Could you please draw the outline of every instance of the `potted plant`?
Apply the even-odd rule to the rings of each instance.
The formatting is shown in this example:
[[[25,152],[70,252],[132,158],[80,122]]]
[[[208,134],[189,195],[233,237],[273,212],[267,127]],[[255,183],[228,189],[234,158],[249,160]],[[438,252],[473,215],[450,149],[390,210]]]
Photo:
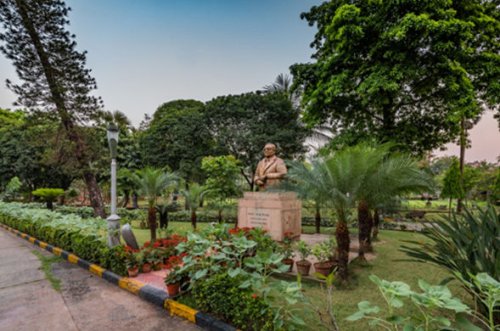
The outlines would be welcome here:
[[[135,277],[138,275],[139,271],[139,263],[137,257],[135,253],[129,252],[131,253],[127,253],[125,259],[128,275],[130,277]]]
[[[332,271],[335,266],[335,262],[332,261],[332,255],[333,250],[330,242],[323,242],[317,244],[313,246],[312,250],[312,254],[316,257],[318,262],[314,263],[315,271],[327,277]]]
[[[149,252],[144,250],[138,253],[138,261],[141,267],[141,272],[143,273],[147,273],[151,272],[151,262],[149,254]]]
[[[183,275],[180,271],[180,267],[174,267],[168,274],[165,279],[165,283],[167,287],[168,296],[173,297],[179,294],[180,290],[180,286]]]
[[[311,266],[311,262],[307,260],[307,257],[311,254],[311,250],[310,248],[305,241],[302,240],[298,242],[297,247],[300,256],[300,260],[296,262],[297,267],[297,271],[300,275],[304,276],[308,276]]]
[[[290,232],[285,233],[285,234],[283,242],[281,246],[281,253],[282,253],[284,257],[282,261],[282,263],[288,266],[289,266],[289,268],[288,272],[292,272],[294,262],[293,257],[294,257],[293,246],[292,248],[293,241]]]

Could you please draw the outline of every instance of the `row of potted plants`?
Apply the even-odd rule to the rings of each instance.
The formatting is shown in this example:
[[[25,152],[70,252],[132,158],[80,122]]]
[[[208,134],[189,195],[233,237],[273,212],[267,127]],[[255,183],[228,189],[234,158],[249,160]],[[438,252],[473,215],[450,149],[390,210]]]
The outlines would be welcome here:
[[[285,238],[282,244],[282,253],[285,257],[282,262],[289,266],[289,272],[292,272],[294,261],[293,259],[295,250],[298,251],[300,258],[296,263],[297,267],[297,272],[302,276],[308,276],[312,265],[312,263],[307,259],[311,254],[316,257],[317,261],[314,265],[315,271],[327,277],[332,272],[336,265],[334,257],[335,242],[331,240],[319,243],[311,247],[307,245],[307,243],[303,241],[299,241],[294,243],[290,236],[285,235]]]
[[[175,248],[178,244],[186,240],[186,238],[175,234],[166,238],[162,238],[155,241],[154,243],[146,242],[142,248],[137,250],[127,246],[125,248],[126,255],[125,256],[127,269],[129,277],[133,277],[137,276],[139,272],[147,273],[153,270],[169,269],[174,267],[182,262],[182,256],[177,255]]]

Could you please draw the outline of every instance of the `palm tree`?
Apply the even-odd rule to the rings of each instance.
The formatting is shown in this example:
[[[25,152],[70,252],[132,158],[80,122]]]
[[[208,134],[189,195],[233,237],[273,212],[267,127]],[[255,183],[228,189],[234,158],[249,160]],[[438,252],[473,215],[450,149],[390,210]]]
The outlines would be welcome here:
[[[150,167],[147,167],[138,171],[131,177],[136,184],[140,193],[145,196],[148,202],[148,220],[151,236],[151,241],[156,240],[156,230],[157,226],[156,217],[156,210],[155,206],[158,198],[167,188],[177,183],[178,177],[175,173],[165,172],[164,170]]]
[[[349,148],[352,152],[357,154],[358,162],[360,169],[360,174],[363,178],[363,185],[355,194],[357,202],[359,234],[359,259],[364,260],[364,253],[372,250],[371,239],[371,235],[373,224],[372,210],[376,210],[378,206],[386,204],[396,197],[411,192],[420,192],[429,191],[432,186],[432,178],[425,172],[419,169],[417,162],[413,159],[406,155],[394,154],[390,155],[390,145],[373,145],[362,144]]]
[[[188,189],[180,192],[184,197],[186,202],[187,207],[191,213],[191,222],[193,227],[196,231],[197,216],[196,212],[202,203],[204,195],[209,192],[205,187],[196,183],[192,183]]]
[[[347,226],[350,216],[350,211],[353,206],[355,201],[352,193],[353,189],[361,185],[357,182],[358,178],[355,165],[351,157],[348,153],[338,152],[328,157],[318,158],[311,161],[310,168],[300,164],[292,162],[289,176],[301,186],[300,191],[302,195],[331,207],[336,211],[337,218],[337,222],[335,235],[337,243],[336,255],[338,262],[338,273],[340,278],[345,281],[348,277],[348,257],[350,245],[349,231]]]
[[[287,175],[288,180],[283,182],[279,187],[279,189],[296,192],[302,201],[313,201],[315,212],[315,223],[316,233],[320,233],[321,217],[321,208],[327,201],[328,197],[318,190],[316,189],[322,184],[317,181],[320,180],[321,176],[318,172],[320,168],[316,166],[314,162],[311,164],[295,161],[291,161],[289,164],[289,169]]]

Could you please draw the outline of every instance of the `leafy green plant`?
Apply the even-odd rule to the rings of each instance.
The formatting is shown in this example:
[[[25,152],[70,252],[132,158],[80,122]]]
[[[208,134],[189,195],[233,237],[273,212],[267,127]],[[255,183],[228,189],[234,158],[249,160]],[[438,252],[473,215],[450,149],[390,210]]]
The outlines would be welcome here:
[[[485,208],[473,210],[465,207],[463,215],[452,214],[451,218],[439,220],[423,233],[430,241],[420,242],[408,241],[412,246],[405,245],[400,249],[421,262],[430,262],[448,270],[460,280],[467,289],[471,284],[470,293],[481,293],[472,280],[471,275],[476,275],[483,272],[495,279],[500,279],[500,215],[491,204]],[[483,311],[487,308],[480,303]]]
[[[326,241],[327,242],[323,242],[315,244],[312,248],[312,254],[317,258],[318,262],[326,262],[332,259],[333,250],[330,244]]]
[[[311,248],[309,247],[305,241],[302,240],[297,243],[297,249],[299,253],[301,262],[302,261],[305,261],[307,258],[311,253]]]
[[[480,330],[462,317],[461,313],[471,314],[470,308],[454,297],[446,286],[434,286],[427,284],[424,280],[419,280],[418,284],[422,292],[414,292],[406,283],[398,281],[391,282],[379,279],[376,275],[371,275],[370,280],[376,284],[387,306],[386,315],[380,306],[373,305],[367,301],[358,302],[358,311],[348,317],[347,321],[355,321],[363,319],[367,319],[370,326],[378,326],[388,330],[420,330],[425,331],[434,330],[449,329],[454,322],[447,317],[439,315],[443,310],[447,310],[455,314],[463,330]],[[402,315],[397,314],[404,305],[406,301],[417,307],[420,314]]]
[[[201,310],[210,313],[242,330],[274,330],[273,325],[274,314],[263,298],[258,295],[250,288],[243,289],[239,286],[243,280],[242,276],[234,277],[229,276],[228,273],[221,273],[212,276],[199,283],[194,286],[192,291],[197,307]]]
[[[118,246],[112,249],[107,246],[107,224],[105,220],[100,218],[91,218],[83,219],[77,215],[71,214],[62,214],[44,209],[40,209],[40,205],[36,204],[6,203],[0,202],[0,222],[25,233],[75,254],[81,258],[93,263],[96,263],[105,268],[121,275],[125,275],[126,270],[125,261],[125,252],[122,246]]]
[[[176,266],[169,272],[165,278],[165,284],[169,285],[170,284],[175,284],[180,283],[184,276],[180,267]]]
[[[471,283],[463,279],[462,280],[475,296],[486,308],[485,312],[482,314],[475,314],[476,318],[478,318],[486,328],[491,331],[500,330],[500,322],[495,320],[495,311],[497,314],[500,310],[500,282],[494,279],[486,273],[481,273],[477,275],[470,275]],[[456,276],[460,278],[461,274]]]

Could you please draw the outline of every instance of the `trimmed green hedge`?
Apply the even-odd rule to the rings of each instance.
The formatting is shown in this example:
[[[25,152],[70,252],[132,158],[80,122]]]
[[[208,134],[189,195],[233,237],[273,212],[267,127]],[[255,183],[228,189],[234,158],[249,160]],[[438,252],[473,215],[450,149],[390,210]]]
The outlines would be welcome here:
[[[77,215],[71,214],[64,215],[60,213],[50,211],[46,209],[34,208],[30,204],[12,203],[6,203],[0,202],[0,222],[43,241],[73,253],[81,258],[93,263],[97,264],[120,275],[126,275],[125,256],[123,246],[118,246],[111,249],[107,247],[107,223],[104,219],[96,218],[83,218]]]

